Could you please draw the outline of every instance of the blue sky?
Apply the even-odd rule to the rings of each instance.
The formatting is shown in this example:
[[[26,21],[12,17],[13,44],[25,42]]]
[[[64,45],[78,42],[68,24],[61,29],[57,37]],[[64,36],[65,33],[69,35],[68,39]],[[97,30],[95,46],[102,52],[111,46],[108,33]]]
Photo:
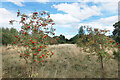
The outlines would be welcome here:
[[[9,20],[14,19],[19,19],[16,17],[16,13],[19,8],[22,13],[24,13],[29,14],[35,11],[35,10],[39,12],[40,11],[47,11],[51,14],[51,18],[53,19],[56,24],[54,27],[56,28],[56,35],[60,35],[61,34],[65,35],[65,37],[69,39],[70,38],[77,34],[78,32],[79,27],[83,25],[89,26],[94,28],[107,29],[113,31],[113,29],[114,29],[112,25],[116,22],[118,21],[118,4],[117,0],[114,2],[111,0],[104,2],[104,0],[90,0],[92,1],[86,0],[79,0],[75,2],[73,1],[69,2],[65,1],[59,2],[61,1],[54,2],[56,1],[44,0],[34,0],[34,2],[31,2],[27,0],[17,0],[17,2],[14,0],[6,0],[3,2],[2,0],[2,7],[1,5],[0,10],[1,18],[0,27],[13,27],[8,24],[8,22]],[[16,23],[14,27],[19,30],[20,30],[20,25],[19,27]]]

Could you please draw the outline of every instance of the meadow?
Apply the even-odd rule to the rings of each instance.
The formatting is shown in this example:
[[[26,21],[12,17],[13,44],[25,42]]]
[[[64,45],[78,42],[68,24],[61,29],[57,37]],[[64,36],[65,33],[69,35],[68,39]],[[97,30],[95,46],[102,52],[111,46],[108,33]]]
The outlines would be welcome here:
[[[35,67],[35,73],[38,73],[38,75],[36,75],[36,78],[101,78],[101,67],[100,62],[97,62],[97,57],[95,54],[97,53],[92,53],[92,55],[90,55],[90,58],[87,58],[88,53],[81,51],[82,47],[77,47],[77,45],[75,44],[60,44],[56,45],[49,45],[48,48],[52,50],[54,53],[54,54],[51,59],[48,57],[45,62],[41,65]],[[19,59],[19,53],[16,51],[19,49],[25,49],[22,47],[17,47],[8,49],[8,46],[2,46],[2,77],[5,78],[28,78],[30,74],[30,64],[26,64],[24,59],[23,58],[20,62]],[[111,49],[109,52],[109,54],[113,57],[108,61],[104,61],[105,78],[118,78],[118,60],[114,58],[112,51]]]

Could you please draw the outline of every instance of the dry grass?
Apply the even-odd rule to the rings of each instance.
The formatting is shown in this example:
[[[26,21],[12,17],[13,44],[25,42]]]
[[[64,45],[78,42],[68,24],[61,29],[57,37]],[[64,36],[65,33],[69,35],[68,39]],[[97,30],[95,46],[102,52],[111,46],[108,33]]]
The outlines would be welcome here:
[[[81,49],[74,44],[60,44],[58,45],[51,45],[47,48],[50,48],[55,54],[52,58],[48,58],[45,62],[43,66],[39,66],[35,68],[39,75],[35,77],[42,78],[100,78],[101,76],[101,67],[100,62],[96,62],[97,58],[97,56],[93,55],[91,55],[90,61],[87,57],[86,53],[79,50]],[[24,60],[23,60],[20,62],[18,61],[19,59],[17,51],[17,49],[22,49],[21,47],[17,47],[13,49],[6,50],[6,47],[3,47],[2,50],[3,51],[2,54],[3,61],[2,65],[3,69],[3,77],[10,77],[8,78],[15,77],[29,77],[30,72],[29,71],[30,64],[26,65]],[[111,59],[107,62],[104,61],[105,75],[106,78],[117,78],[118,76],[118,61],[114,59]]]

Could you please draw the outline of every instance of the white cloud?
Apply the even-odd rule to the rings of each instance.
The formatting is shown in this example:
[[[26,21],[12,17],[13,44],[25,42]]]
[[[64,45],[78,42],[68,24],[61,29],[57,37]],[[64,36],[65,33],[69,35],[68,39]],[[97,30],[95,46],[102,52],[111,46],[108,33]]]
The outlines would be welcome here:
[[[21,6],[25,6],[21,3],[26,2],[36,2],[45,3],[50,1],[48,0],[5,0],[1,2],[11,2],[18,6],[23,7]]]
[[[113,25],[116,21],[117,23],[118,17],[116,16],[110,16],[112,17],[101,18],[98,20],[90,22],[82,23],[80,23],[78,29],[81,25],[85,25],[90,27],[102,29],[106,29],[112,31],[113,31],[114,28]]]
[[[80,22],[80,20],[68,14],[51,14],[51,18],[55,21],[56,24],[67,24],[76,22]]]
[[[16,5],[21,6],[19,7],[25,6],[21,3],[25,1],[24,0],[6,0],[13,3]]]
[[[50,1],[49,0],[34,0],[41,3],[45,3]]]
[[[109,13],[109,12],[112,13],[118,13],[118,2],[104,2],[102,3],[101,4],[100,9],[102,10],[100,11],[105,11]]]
[[[101,2],[118,2],[120,0],[78,0],[78,2],[92,2],[96,3]]]
[[[119,0],[78,0],[78,2],[85,2],[85,3],[89,2],[98,3],[100,6],[99,7],[101,11],[107,11],[113,13],[117,13],[118,9],[118,4]]]
[[[97,2],[102,3],[98,6],[89,6],[85,3],[71,3],[73,4],[64,3],[56,5],[51,6],[55,8],[59,11],[61,11],[65,13],[66,14],[52,14],[52,16],[53,20],[57,23],[55,24],[60,24],[62,28],[63,27],[71,27],[76,28],[81,26],[82,25],[86,25],[94,28],[105,29],[112,31],[114,30],[113,24],[118,21],[118,16],[112,16],[104,18],[100,18],[99,20],[89,22],[79,23],[82,21],[89,18],[89,17],[94,16],[96,16],[105,15],[100,12],[105,11],[107,11],[112,13],[116,13],[115,11],[117,10],[116,3],[118,2],[116,2],[112,4],[112,2],[107,2],[109,3],[105,2],[99,1],[94,0],[94,3],[99,3]],[[74,22],[74,26],[72,25]]]
[[[92,6],[90,7],[83,3],[71,3],[73,4],[61,3],[63,4],[53,5],[58,11],[62,11],[71,16],[76,18],[80,20],[83,20],[88,18],[92,16],[94,16],[101,15],[100,10],[97,6]]]
[[[13,26],[9,24],[9,21],[12,20],[18,20],[17,16],[16,18],[17,15],[12,12],[11,12],[4,8],[0,8],[0,27],[6,27],[10,28],[13,27],[17,29],[18,30],[20,30],[20,27],[18,23],[15,23]]]
[[[118,21],[118,16],[112,16],[110,17],[104,18],[100,18],[98,21],[98,22],[103,24],[106,25],[112,25],[116,22]]]
[[[63,27],[67,27],[76,26],[76,24],[77,24],[83,20],[87,19],[92,16],[102,15],[101,14],[100,9],[96,6],[92,6],[90,7],[86,5],[88,4],[82,3],[74,3],[70,4],[66,3],[62,3],[60,4],[51,6],[57,9],[59,11],[61,11],[65,13],[66,14],[61,14],[59,13],[55,14],[51,14],[51,18],[55,21],[56,24],[59,24]]]

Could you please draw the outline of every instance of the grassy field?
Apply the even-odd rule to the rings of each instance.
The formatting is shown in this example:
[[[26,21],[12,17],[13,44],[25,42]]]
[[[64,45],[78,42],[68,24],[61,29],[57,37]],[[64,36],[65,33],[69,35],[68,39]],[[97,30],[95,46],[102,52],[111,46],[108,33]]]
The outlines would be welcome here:
[[[55,53],[53,57],[52,55],[52,58],[48,58],[45,62],[43,66],[39,66],[35,68],[38,74],[36,77],[39,78],[100,78],[101,76],[101,67],[100,62],[97,62],[97,56],[94,55],[94,54],[89,57],[91,57],[90,60],[87,58],[87,53],[79,50],[81,49],[74,44],[60,44],[58,45],[52,45],[47,48],[49,48]],[[29,77],[30,71],[29,73],[30,67],[30,65],[25,64],[25,60],[21,60],[23,61],[19,62],[19,57],[17,51],[17,49],[22,49],[21,47],[17,47],[13,49],[7,49],[7,47],[3,46],[2,51],[2,77],[7,78],[15,78],[20,77],[18,78],[27,77],[25,78]],[[117,78],[118,76],[118,61],[116,59],[112,58],[107,62],[104,61],[105,75],[106,78]],[[112,55],[112,51],[110,54]],[[112,57],[114,57],[113,55]]]

